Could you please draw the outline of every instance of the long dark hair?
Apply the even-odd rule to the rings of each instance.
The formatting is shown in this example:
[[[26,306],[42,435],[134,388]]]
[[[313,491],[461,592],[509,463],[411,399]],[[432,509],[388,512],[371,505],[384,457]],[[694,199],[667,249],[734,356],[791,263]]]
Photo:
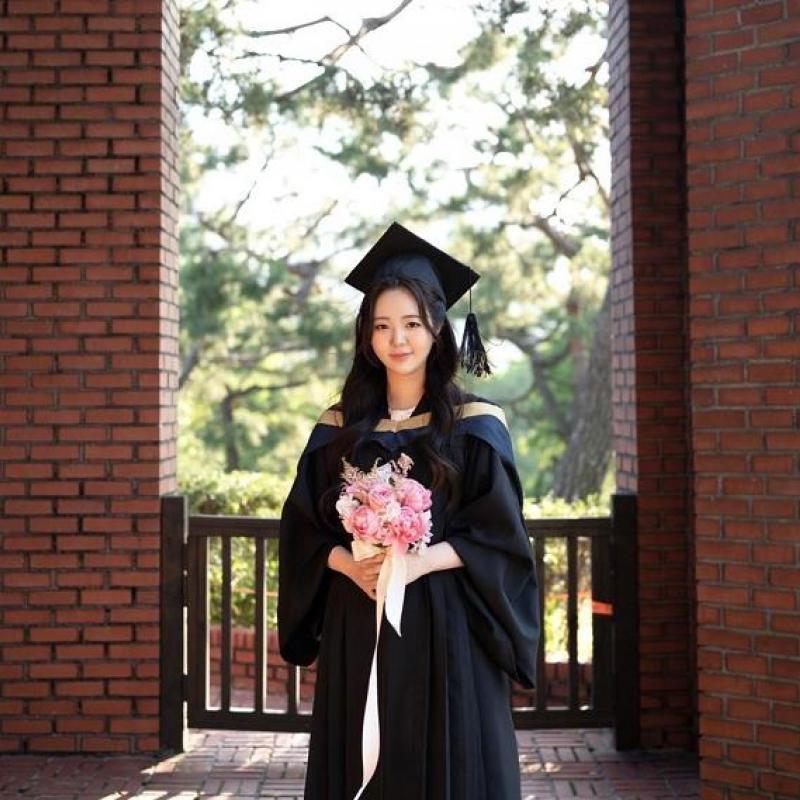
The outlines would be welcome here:
[[[433,477],[431,489],[446,487],[447,511],[457,503],[460,484],[457,465],[447,456],[455,421],[456,407],[465,402],[465,392],[456,380],[459,358],[455,336],[447,316],[444,302],[424,283],[411,278],[392,276],[375,281],[363,298],[355,323],[354,361],[343,385],[339,401],[332,407],[343,414],[343,428],[327,449],[326,467],[329,477],[341,473],[341,459],[344,455],[349,461],[365,436],[370,433],[381,418],[387,394],[386,369],[374,352],[371,342],[374,312],[378,297],[386,289],[402,287],[408,290],[416,300],[422,322],[434,338],[426,363],[425,376],[425,391],[431,415],[427,431],[417,439],[430,465]],[[331,514],[340,486],[335,481],[319,500],[323,513]]]

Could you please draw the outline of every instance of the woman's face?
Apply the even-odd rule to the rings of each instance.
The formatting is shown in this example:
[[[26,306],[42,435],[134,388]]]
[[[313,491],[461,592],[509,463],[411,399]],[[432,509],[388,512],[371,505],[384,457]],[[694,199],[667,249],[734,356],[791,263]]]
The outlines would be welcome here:
[[[424,325],[414,295],[405,288],[397,287],[384,290],[377,298],[372,325],[371,342],[373,350],[387,371],[399,375],[408,376],[421,371],[424,377],[426,360],[434,341],[434,337]]]

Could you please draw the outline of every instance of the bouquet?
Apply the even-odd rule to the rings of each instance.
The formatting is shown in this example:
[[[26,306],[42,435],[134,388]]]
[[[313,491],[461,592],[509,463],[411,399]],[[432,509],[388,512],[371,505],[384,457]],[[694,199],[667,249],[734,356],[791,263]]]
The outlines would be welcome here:
[[[387,619],[399,636],[405,588],[406,568],[405,558],[408,552],[419,554],[426,548],[431,538],[431,491],[406,474],[414,462],[407,454],[402,453],[397,460],[378,466],[378,458],[366,474],[343,459],[342,478],[345,484],[336,504],[344,529],[353,536],[351,547],[354,559],[361,560],[385,549],[388,555],[383,561],[378,578],[376,596],[376,636],[362,726],[362,784],[353,800],[359,800],[376,768],[380,749],[379,720],[377,702],[377,654],[384,604]]]
[[[426,547],[431,537],[431,492],[407,474],[414,461],[403,452],[397,460],[378,466],[378,458],[366,474],[342,458],[344,466],[342,475],[345,485],[336,504],[344,529],[353,536],[352,550],[356,561],[368,557],[382,548],[405,551],[419,552]]]

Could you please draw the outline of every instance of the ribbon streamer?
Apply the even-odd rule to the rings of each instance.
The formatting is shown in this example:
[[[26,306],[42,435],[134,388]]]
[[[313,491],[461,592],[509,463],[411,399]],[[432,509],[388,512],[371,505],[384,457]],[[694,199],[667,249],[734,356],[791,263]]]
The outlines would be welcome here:
[[[406,583],[406,544],[394,542],[388,552],[382,563],[377,582],[376,596],[376,636],[362,724],[362,784],[353,800],[359,800],[376,769],[380,750],[380,731],[377,698],[377,656],[382,617],[385,605],[387,619],[399,636]],[[352,548],[355,559],[360,560],[383,550],[385,548],[353,539]]]

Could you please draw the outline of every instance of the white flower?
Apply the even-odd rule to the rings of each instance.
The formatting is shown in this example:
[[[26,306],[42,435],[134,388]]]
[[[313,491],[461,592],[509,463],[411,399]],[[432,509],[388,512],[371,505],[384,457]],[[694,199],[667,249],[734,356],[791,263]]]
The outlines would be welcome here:
[[[387,522],[391,522],[399,516],[401,512],[401,506],[399,502],[395,500],[391,500],[384,507],[382,515]]]
[[[392,474],[392,467],[390,463],[378,466],[376,470],[380,478],[384,481],[388,481],[389,476]]]
[[[342,495],[336,502],[335,507],[340,516],[344,516],[357,508],[361,505],[356,499],[349,495]]]

